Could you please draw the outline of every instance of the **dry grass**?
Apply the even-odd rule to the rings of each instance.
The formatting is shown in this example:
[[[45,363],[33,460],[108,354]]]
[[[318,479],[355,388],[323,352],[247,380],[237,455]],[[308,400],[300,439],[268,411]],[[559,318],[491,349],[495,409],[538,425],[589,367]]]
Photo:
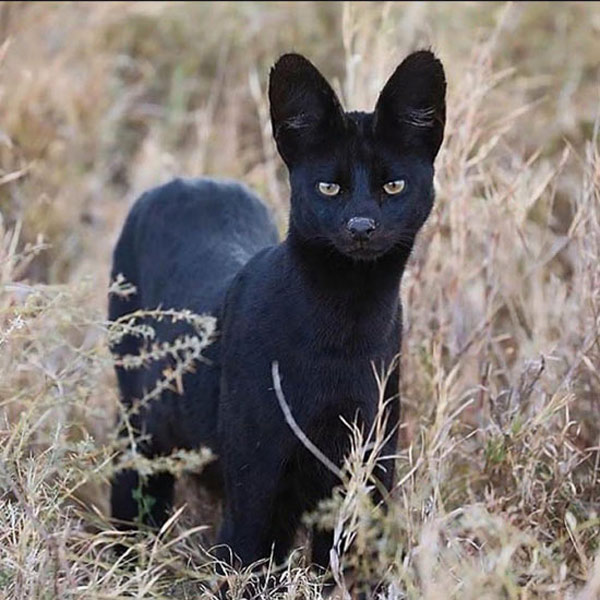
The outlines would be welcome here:
[[[129,542],[137,549],[137,567],[128,569],[111,554],[111,545],[122,539],[107,523],[107,482],[115,449],[116,388],[108,352],[105,306],[111,248],[128,207],[141,191],[174,175],[216,174],[241,178],[269,200],[285,229],[287,182],[270,138],[265,97],[266,70],[280,52],[293,48],[306,53],[331,77],[350,108],[369,108],[394,64],[412,48],[432,44],[445,62],[450,83],[447,137],[437,163],[437,205],[416,249],[402,288],[406,314],[403,371],[404,422],[397,464],[398,484],[387,515],[372,507],[366,494],[374,464],[362,460],[367,440],[358,439],[345,471],[346,486],[314,517],[336,525],[335,575],[344,590],[344,564],[382,584],[381,593],[388,599],[594,599],[600,597],[597,508],[600,498],[600,236],[599,67],[600,7],[598,3],[166,3],[3,3],[0,7],[0,597],[14,600],[57,598],[197,598],[218,584],[215,566],[203,552],[214,514],[203,510],[190,481],[180,487],[180,509],[159,536],[143,535]],[[250,573],[229,573],[232,597],[321,598],[320,579],[308,571],[301,550],[282,568],[269,567],[271,592]],[[174,470],[194,462],[193,456],[175,458]]]

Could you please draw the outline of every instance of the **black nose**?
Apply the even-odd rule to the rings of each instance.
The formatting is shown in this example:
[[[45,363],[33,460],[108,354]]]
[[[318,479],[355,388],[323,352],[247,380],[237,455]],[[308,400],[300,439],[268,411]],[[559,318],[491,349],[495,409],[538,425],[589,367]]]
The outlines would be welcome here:
[[[352,217],[347,224],[347,229],[352,237],[354,239],[358,241],[366,241],[376,228],[376,224],[373,219],[364,217]]]

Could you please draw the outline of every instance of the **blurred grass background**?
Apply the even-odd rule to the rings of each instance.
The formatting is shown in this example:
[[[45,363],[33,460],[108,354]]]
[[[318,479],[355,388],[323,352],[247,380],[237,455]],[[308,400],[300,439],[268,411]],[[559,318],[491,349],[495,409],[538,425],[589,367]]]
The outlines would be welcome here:
[[[3,419],[1,488],[3,509],[0,590],[7,598],[163,596],[180,580],[210,578],[205,572],[173,571],[170,559],[146,562],[135,577],[110,569],[102,549],[112,541],[106,525],[106,472],[117,395],[105,340],[105,311],[111,250],[128,208],[141,192],[176,175],[234,177],[254,187],[273,207],[283,235],[288,207],[286,173],[272,143],[265,92],[268,70],[279,54],[292,49],[306,54],[334,84],[348,109],[371,109],[386,78],[409,50],[431,46],[443,60],[449,82],[447,135],[437,162],[437,204],[417,246],[402,288],[406,317],[403,362],[404,413],[397,506],[378,529],[378,556],[360,568],[385,571],[392,584],[389,598],[600,598],[599,568],[593,560],[598,544],[600,405],[600,268],[598,123],[600,112],[600,2],[2,2],[0,10],[0,396]],[[287,571],[283,597],[320,597],[305,571]],[[184,488],[189,524],[204,522],[190,488]],[[168,548],[184,565],[191,554],[201,564],[197,548]],[[168,597],[188,597],[184,586]],[[364,539],[375,545],[365,524]]]
[[[291,49],[306,53],[339,87],[349,108],[370,109],[382,82],[399,60],[412,48],[432,45],[444,59],[453,99],[475,92],[462,74],[469,60],[492,60],[495,73],[510,69],[511,85],[489,94],[481,107],[496,119],[508,118],[512,111],[538,101],[527,119],[527,135],[511,135],[526,156],[542,147],[546,157],[561,152],[566,139],[578,149],[591,135],[598,104],[596,44],[600,30],[598,4],[592,3],[515,3],[500,31],[493,30],[506,8],[503,3],[350,3],[345,18],[352,21],[343,32],[344,7],[338,2],[266,2],[232,3],[214,2],[52,3],[4,2],[1,9],[1,30],[5,44],[1,75],[2,170],[6,174],[25,169],[21,178],[0,188],[3,216],[9,223],[23,218],[26,240],[43,233],[52,248],[39,259],[35,279],[64,283],[90,252],[89,238],[109,240],[133,196],[175,174],[192,175],[212,174],[242,178],[285,211],[284,173],[278,161],[271,165],[273,150],[269,137],[264,98],[267,70],[279,54]],[[495,46],[491,58],[481,46],[489,42]]]

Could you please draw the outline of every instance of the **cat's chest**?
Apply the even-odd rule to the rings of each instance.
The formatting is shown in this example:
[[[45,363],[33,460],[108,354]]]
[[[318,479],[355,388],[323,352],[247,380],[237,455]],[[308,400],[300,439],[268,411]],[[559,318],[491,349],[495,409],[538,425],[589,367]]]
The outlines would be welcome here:
[[[325,370],[336,372],[344,372],[349,368],[375,360],[386,359],[399,351],[401,332],[400,312],[398,307],[379,307],[375,302],[368,307],[347,306],[339,307],[329,304],[315,302],[306,304],[301,311],[297,306],[286,306],[273,322],[285,325],[272,331],[272,338],[279,345],[293,351],[300,350],[301,354],[315,360]]]
[[[377,402],[380,387],[378,381],[389,365],[389,361],[379,358],[340,356],[328,354],[320,355],[301,355],[297,353],[291,353],[278,364],[284,382],[290,404],[303,407],[309,413],[339,408],[339,412],[352,412],[360,406],[372,405]]]

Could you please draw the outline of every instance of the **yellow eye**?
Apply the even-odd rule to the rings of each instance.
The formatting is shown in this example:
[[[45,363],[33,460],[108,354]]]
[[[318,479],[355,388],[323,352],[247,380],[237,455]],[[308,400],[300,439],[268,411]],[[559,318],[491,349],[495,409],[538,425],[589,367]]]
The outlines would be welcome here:
[[[326,196],[336,196],[340,191],[340,185],[334,183],[322,182],[318,182],[318,188],[319,192]]]
[[[399,194],[404,190],[406,185],[405,180],[394,180],[383,185],[384,191],[389,195],[395,195]]]

